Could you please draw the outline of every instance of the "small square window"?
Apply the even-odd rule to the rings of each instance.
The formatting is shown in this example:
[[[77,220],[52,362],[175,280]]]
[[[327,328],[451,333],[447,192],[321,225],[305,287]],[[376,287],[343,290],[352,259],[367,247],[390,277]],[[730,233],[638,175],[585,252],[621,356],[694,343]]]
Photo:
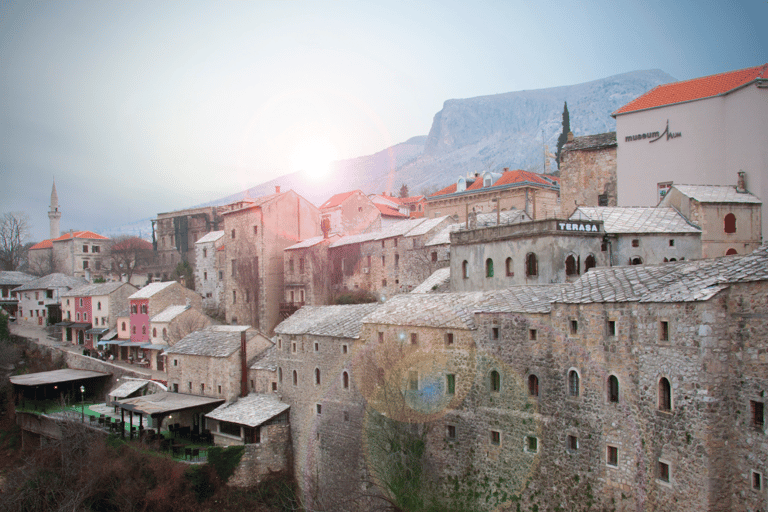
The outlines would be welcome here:
[[[659,460],[658,465],[658,479],[663,482],[668,483],[670,482],[670,468],[668,464]]]
[[[449,346],[453,345],[454,341],[454,334],[452,333],[446,333],[446,345]]]
[[[456,427],[452,425],[447,425],[446,428],[446,435],[447,439],[451,440],[455,440],[456,438]]]
[[[761,473],[752,471],[752,489],[758,491],[762,490],[762,477]]]
[[[491,339],[496,340],[500,339],[499,338],[499,327],[493,327],[491,330]]]
[[[752,426],[759,428],[764,428],[764,406],[763,402],[754,401],[750,401],[750,405],[752,420]]]
[[[659,340],[662,341],[669,341],[669,326],[667,321],[660,321],[659,324]]]
[[[537,339],[537,330],[535,329],[529,329],[529,340],[534,341],[538,340]]]
[[[577,437],[572,435],[568,435],[567,438],[567,449],[572,452],[578,451],[578,439]]]
[[[490,441],[492,445],[500,445],[500,432],[496,431],[491,431],[490,434]]]
[[[578,321],[576,320],[570,320],[569,326],[571,335],[577,335],[578,333]]]
[[[606,461],[607,465],[614,467],[618,467],[618,448],[614,446],[607,446]]]
[[[526,451],[530,453],[537,453],[538,451],[538,441],[537,437],[533,436],[527,436],[526,439]]]
[[[607,336],[611,337],[615,337],[616,335],[616,321],[612,320],[608,320],[606,325],[607,335]]]
[[[635,247],[639,247],[640,243],[639,244],[639,239],[632,239],[631,246],[637,248]]]
[[[322,412],[322,408],[321,404],[316,404],[316,409],[317,415],[320,415]]]

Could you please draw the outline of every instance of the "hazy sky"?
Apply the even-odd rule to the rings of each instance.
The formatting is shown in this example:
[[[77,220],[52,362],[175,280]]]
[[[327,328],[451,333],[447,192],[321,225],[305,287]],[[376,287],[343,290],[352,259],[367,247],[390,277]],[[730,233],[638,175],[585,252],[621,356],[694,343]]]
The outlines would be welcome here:
[[[342,159],[369,154],[428,131],[444,100],[579,83],[633,70],[659,68],[680,80],[768,63],[768,2],[607,1],[555,2],[347,1],[153,2],[103,1],[0,2],[0,211],[23,211],[29,215],[36,241],[48,237],[47,205],[54,176],[63,212],[61,229],[102,229],[215,199],[328,158]]]

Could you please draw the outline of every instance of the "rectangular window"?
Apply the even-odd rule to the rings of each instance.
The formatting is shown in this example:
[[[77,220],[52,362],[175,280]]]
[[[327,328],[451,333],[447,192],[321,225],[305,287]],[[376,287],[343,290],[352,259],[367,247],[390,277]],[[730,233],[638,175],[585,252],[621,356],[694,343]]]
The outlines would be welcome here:
[[[201,394],[203,394],[205,390],[205,385],[206,384],[202,383],[200,385],[200,390]]]
[[[456,427],[452,425],[447,425],[446,428],[446,435],[447,439],[451,440],[455,440],[456,438]]]
[[[535,329],[529,329],[529,340],[532,341],[536,341],[537,339],[537,330]]]
[[[673,239],[669,239],[669,247],[674,247],[675,245],[675,240]]]
[[[607,336],[611,337],[615,337],[616,335],[616,321],[612,320],[608,320],[606,326],[606,331]]]
[[[84,253],[88,253],[88,249],[89,249],[87,245],[83,245],[83,249],[82,252]]]
[[[232,295],[232,300],[233,304],[235,304],[237,300],[236,290],[233,290]]]
[[[294,261],[293,259],[289,259],[289,272],[292,273],[294,272]]]
[[[222,391],[220,390],[222,389],[221,386],[222,385],[219,385],[217,386],[218,394],[221,394]]]
[[[576,436],[570,435],[568,436],[567,437],[567,449],[572,452],[574,452],[578,450],[578,439]]]
[[[490,441],[492,445],[500,445],[500,432],[496,431],[491,431],[490,434]]]
[[[378,341],[379,343],[383,343],[384,341],[384,333],[382,332],[378,332]]]
[[[418,334],[416,333],[411,333],[410,337],[411,341],[411,344],[414,345],[418,344]]]
[[[256,235],[258,234],[258,226],[254,225],[253,228],[253,234]]]
[[[314,345],[314,350],[315,352],[319,352],[319,343],[315,342]]]
[[[237,261],[238,260],[235,259],[231,260],[231,276],[234,277],[236,276],[236,269]]]
[[[764,405],[762,402],[754,401],[750,401],[751,414],[752,418],[752,426],[759,428],[764,428]]]
[[[179,391],[179,387],[178,383],[174,383],[173,386],[173,392],[178,393]]]
[[[207,258],[207,248],[203,248],[203,257],[206,258]]]
[[[432,252],[431,255],[431,260],[433,263],[437,262],[438,256],[437,252]]]
[[[93,246],[92,251],[94,253],[99,253],[100,251],[100,247],[98,246]]]
[[[397,254],[395,254],[394,259],[394,266],[396,269],[399,268],[399,255]]]
[[[207,271],[204,271],[204,280],[207,280]]]
[[[316,404],[316,409],[317,415],[321,415],[322,411],[322,407],[321,404]]]
[[[82,267],[84,268],[82,269],[88,269],[89,267],[89,262],[86,260],[87,261],[83,261]]]
[[[494,340],[498,340],[499,338],[499,327],[492,327],[491,332],[491,339]]]
[[[386,258],[385,256],[381,256],[381,259],[382,267],[385,267],[386,265]]]
[[[454,341],[454,334],[452,333],[446,333],[446,345],[449,346],[453,345]]]
[[[659,340],[662,341],[669,341],[669,326],[667,321],[660,321],[659,326]]]
[[[578,333],[578,321],[576,320],[570,320],[569,328],[571,336],[572,335],[577,335]]]
[[[192,389],[192,385],[191,381],[189,382],[188,383],[188,388],[190,392]]]
[[[455,374],[447,374],[446,377],[446,388],[447,394],[451,394],[451,395],[455,394]]]
[[[297,352],[297,345],[294,341],[292,344],[292,352],[295,353]]]
[[[526,451],[530,453],[537,453],[538,451],[538,441],[537,437],[533,436],[527,436],[526,439]]]
[[[752,471],[752,489],[758,491],[762,490],[762,477],[761,473]]]
[[[639,239],[632,239],[631,246],[637,248],[635,247],[639,247]]]
[[[614,446],[607,446],[606,461],[607,465],[614,467],[618,467],[618,448]]]
[[[299,259],[299,271],[302,275],[304,273],[305,267],[305,261],[303,257]]]
[[[348,345],[344,344],[343,346],[342,344],[342,352],[343,354],[347,354],[348,352]]]
[[[670,482],[670,468],[668,464],[659,460],[658,465],[658,479],[663,482],[668,483]]]

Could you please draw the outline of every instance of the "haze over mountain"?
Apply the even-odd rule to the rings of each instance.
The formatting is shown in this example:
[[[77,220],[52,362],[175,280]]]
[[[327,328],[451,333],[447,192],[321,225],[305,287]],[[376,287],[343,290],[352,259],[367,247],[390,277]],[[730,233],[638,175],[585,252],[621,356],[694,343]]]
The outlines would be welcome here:
[[[220,205],[245,197],[257,197],[275,192],[275,186],[281,186],[282,190],[292,189],[318,206],[333,194],[358,188],[366,193],[397,192],[403,183],[407,184],[411,194],[430,193],[448,185],[461,175],[489,170],[500,170],[505,167],[541,172],[545,171],[545,146],[554,154],[561,129],[563,104],[568,103],[571,129],[576,136],[601,133],[615,130],[615,121],[609,114],[655,86],[676,80],[662,70],[646,70],[626,73],[580,84],[445,101],[442,110],[436,113],[428,136],[418,136],[374,154],[335,162],[332,169],[321,181],[312,179],[300,172],[288,174],[204,205]],[[103,231],[106,235],[131,234],[151,235],[149,219]],[[549,158],[549,172],[556,170],[555,158]]]

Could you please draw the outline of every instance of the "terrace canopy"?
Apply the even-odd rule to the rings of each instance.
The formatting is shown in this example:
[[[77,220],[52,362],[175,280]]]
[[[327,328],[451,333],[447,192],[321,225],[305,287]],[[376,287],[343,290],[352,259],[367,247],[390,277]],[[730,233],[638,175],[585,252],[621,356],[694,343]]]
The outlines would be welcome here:
[[[103,387],[111,376],[111,373],[71,369],[62,369],[51,371],[19,375],[10,377],[10,381],[13,385],[16,396],[20,399],[39,400],[48,400],[65,398],[75,402],[85,398],[100,396]],[[85,387],[85,393],[81,397],[80,386]]]
[[[129,413],[130,426],[133,427],[133,414],[139,415],[139,427],[143,427],[143,416],[150,416],[157,425],[161,425],[164,418],[175,413],[190,412],[198,414],[202,417],[226,401],[225,400],[204,396],[170,392],[162,392],[116,401],[112,404],[121,409],[121,420],[125,422],[125,410]]]

